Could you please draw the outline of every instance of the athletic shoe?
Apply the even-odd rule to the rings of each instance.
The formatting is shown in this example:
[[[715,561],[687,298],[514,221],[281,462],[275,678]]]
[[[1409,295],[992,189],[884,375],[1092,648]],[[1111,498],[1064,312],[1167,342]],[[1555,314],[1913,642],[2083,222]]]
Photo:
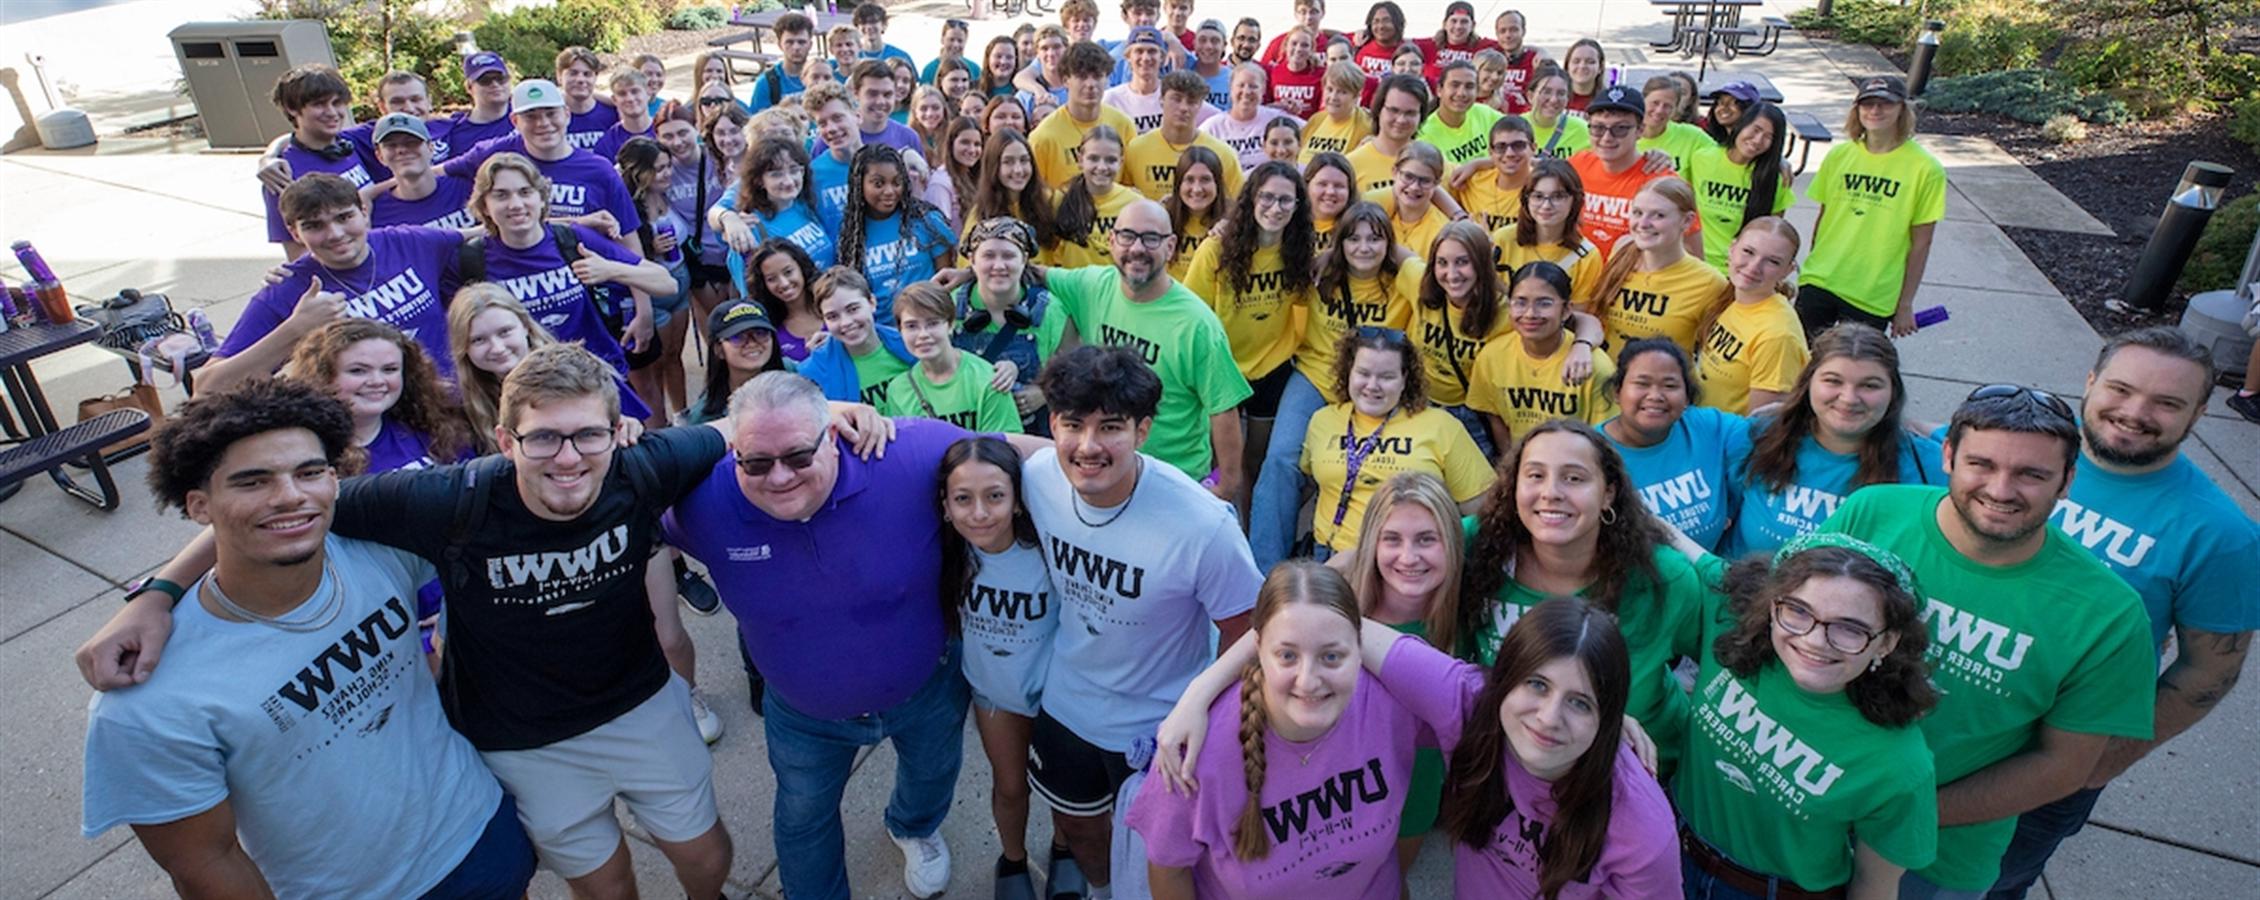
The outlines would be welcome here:
[[[1078,864],[1067,848],[1055,845],[1050,850],[1050,861],[1047,868],[1046,886],[1049,900],[1082,900],[1090,891],[1089,885]]]
[[[2260,424],[2260,394],[2250,395],[2244,395],[2232,391],[2226,402],[2227,406],[2249,421]]]
[[[717,591],[705,577],[690,570],[679,555],[674,564],[678,594],[683,603],[696,613],[703,616],[712,616],[720,609],[720,601]]]
[[[938,832],[920,839],[889,836],[905,856],[904,875],[906,888],[912,896],[921,900],[938,895],[949,886],[951,861],[949,850],[945,840]]]
[[[724,723],[705,701],[701,692],[695,686],[691,692],[694,714],[700,735],[706,744],[711,745],[717,742],[724,732]]]
[[[996,865],[996,880],[994,892],[995,900],[1037,900],[1038,896],[1030,873],[1025,862],[1014,866],[1000,856]],[[1017,869],[1007,875],[1007,868]]]

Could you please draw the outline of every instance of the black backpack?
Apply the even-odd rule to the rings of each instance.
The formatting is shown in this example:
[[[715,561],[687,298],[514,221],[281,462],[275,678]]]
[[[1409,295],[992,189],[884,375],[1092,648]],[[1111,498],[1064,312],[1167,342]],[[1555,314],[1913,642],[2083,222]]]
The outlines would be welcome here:
[[[486,236],[466,237],[459,246],[455,270],[461,284],[487,280],[484,256]],[[557,244],[562,258],[569,265],[581,259],[584,254],[577,234],[571,226],[556,222],[550,222],[546,225]]]

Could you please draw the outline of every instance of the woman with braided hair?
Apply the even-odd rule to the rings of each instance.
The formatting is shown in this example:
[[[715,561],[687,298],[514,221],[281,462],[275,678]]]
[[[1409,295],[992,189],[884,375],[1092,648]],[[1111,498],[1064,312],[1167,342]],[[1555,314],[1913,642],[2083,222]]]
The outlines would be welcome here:
[[[870,284],[877,322],[893,321],[892,299],[905,286],[928,279],[954,263],[956,238],[943,213],[916,195],[908,185],[908,170],[899,151],[883,144],[868,144],[858,151],[850,167],[848,196],[839,233],[839,266],[860,271]]]

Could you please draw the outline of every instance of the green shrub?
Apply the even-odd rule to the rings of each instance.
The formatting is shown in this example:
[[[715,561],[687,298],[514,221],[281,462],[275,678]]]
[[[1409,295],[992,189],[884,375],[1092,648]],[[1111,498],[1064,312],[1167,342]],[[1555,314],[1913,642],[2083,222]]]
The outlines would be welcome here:
[[[667,29],[692,31],[719,28],[726,24],[728,17],[726,10],[716,6],[687,6],[676,10],[665,22]]]
[[[2036,14],[2030,7],[2016,7],[1994,4],[1986,8],[1951,14],[1946,18],[1947,28],[1940,36],[1940,45],[1935,63],[1937,72],[1953,74],[1972,74],[2033,67],[2065,40],[2062,31],[2049,20]]]
[[[1840,42],[1872,45],[1889,49],[1903,47],[1914,38],[1921,24],[1921,13],[1917,6],[1882,0],[1839,0],[1833,4],[1831,16],[1820,17],[1814,9],[1798,10],[1788,17],[1800,30],[1830,32]]]
[[[489,17],[472,31],[481,48],[501,53],[519,77],[553,77],[556,52],[568,46],[583,46],[599,53],[614,53],[628,37],[659,30],[661,23],[656,10],[638,0],[562,0],[554,5],[525,7]]]
[[[2211,217],[2177,283],[2177,289],[2185,294],[2232,288],[2251,247],[2256,228],[2260,228],[2260,194],[2248,194],[2223,206]]]
[[[469,102],[461,74],[460,59],[454,37],[459,25],[446,18],[426,14],[405,0],[379,0],[381,6],[352,0],[264,0],[256,17],[263,19],[310,19],[323,21],[340,74],[352,88],[356,118],[367,120],[383,113],[375,104],[376,87],[383,76],[393,70],[409,71],[424,77],[430,97],[436,108]],[[391,57],[385,56],[386,20],[380,13],[389,6]]]
[[[1923,99],[1929,108],[1944,112],[1981,112],[1998,114],[2032,124],[2040,124],[2055,116],[2068,114],[2092,124],[2118,125],[2131,121],[2133,117],[2124,101],[2111,96],[2082,89],[2057,72],[2043,69],[2023,69],[1944,78],[1931,82]]]
[[[2228,133],[2234,138],[2253,146],[2256,150],[2260,150],[2260,93],[2255,93],[2231,105]]]

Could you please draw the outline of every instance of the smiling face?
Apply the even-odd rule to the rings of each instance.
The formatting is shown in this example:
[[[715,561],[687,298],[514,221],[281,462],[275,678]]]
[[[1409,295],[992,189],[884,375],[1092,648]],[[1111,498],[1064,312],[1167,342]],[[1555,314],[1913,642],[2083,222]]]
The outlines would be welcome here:
[[[569,116],[562,107],[547,107],[512,113],[511,118],[515,129],[524,142],[528,151],[535,156],[544,158],[555,155],[559,149],[567,146],[566,132]]]
[[[860,112],[865,131],[877,131],[894,107],[897,96],[897,88],[892,76],[874,76],[861,79],[856,84],[855,94],[857,106]]]
[[[527,507],[537,516],[552,520],[568,520],[584,512],[595,502],[614,455],[609,445],[603,452],[583,455],[572,438],[563,441],[556,455],[547,459],[533,459],[515,435],[531,436],[545,432],[569,437],[586,431],[615,429],[619,420],[602,397],[587,395],[526,404],[510,427],[497,424],[497,440],[502,452],[516,464],[516,484]]]
[[[1315,45],[1310,33],[1303,31],[1289,32],[1286,45],[1286,57],[1291,69],[1298,71],[1308,70],[1316,61]]]
[[[1688,224],[1689,215],[1669,199],[1654,191],[1643,191],[1635,195],[1631,203],[1628,232],[1634,246],[1642,250],[1653,250],[1679,242]]]
[[[903,172],[900,166],[892,164],[871,164],[865,169],[861,193],[869,216],[882,218],[893,215],[900,206],[903,193],[905,189]]]
[[[1840,445],[1849,445],[1863,439],[1886,415],[1893,397],[1889,370],[1879,361],[1842,356],[1833,356],[1816,364],[1809,387],[1809,404],[1815,416],[1815,429]]]
[[[1522,16],[1518,13],[1503,13],[1495,22],[1495,36],[1503,51],[1511,57],[1522,51],[1526,27]]]
[[[1492,132],[1489,147],[1489,154],[1501,177],[1521,177],[1529,171],[1534,158],[1534,146],[1530,136],[1519,131],[1503,130]]]
[[[558,83],[568,100],[576,105],[593,100],[597,73],[585,64],[576,62],[568,65],[558,72]]]
[[[862,292],[846,287],[836,289],[820,303],[820,314],[827,330],[846,347],[857,354],[867,353],[878,345],[874,322],[874,308],[870,297]]]
[[[1896,646],[1896,635],[1883,632],[1884,621],[1883,598],[1871,585],[1844,576],[1819,576],[1787,591],[1777,600],[1770,628],[1771,646],[1797,685],[1810,693],[1837,694]],[[1831,645],[1826,634],[1833,630],[1841,643],[1849,633],[1872,637],[1864,649],[1851,653]],[[1805,635],[1794,635],[1782,623],[1786,619],[1800,624],[1813,623]]]
[[[986,134],[994,135],[1008,129],[1025,133],[1027,121],[1025,112],[1017,102],[1005,102],[997,105],[987,111],[984,125]]]
[[[1095,196],[1110,194],[1116,185],[1122,157],[1122,146],[1114,141],[1102,139],[1088,139],[1082,144],[1079,162],[1079,170]]]
[[[978,129],[967,127],[957,132],[950,140],[950,156],[955,163],[969,171],[977,171],[983,149],[983,135]],[[970,184],[965,190],[971,190]]]
[[[1385,586],[1396,595],[1407,598],[1429,598],[1444,587],[1449,576],[1447,539],[1457,539],[1457,523],[1452,524],[1454,533],[1448,538],[1444,527],[1429,510],[1416,503],[1398,502],[1382,521],[1374,544],[1376,568]]]
[[[1264,89],[1264,76],[1254,69],[1236,69],[1229,83],[1229,91],[1232,113],[1236,118],[1245,119],[1252,117],[1261,102]]]
[[[950,346],[950,339],[953,323],[950,318],[932,316],[907,308],[898,308],[896,312],[899,330],[909,351],[915,359],[924,362],[932,362],[939,359]]]
[[[945,123],[947,112],[946,99],[938,92],[929,91],[919,94],[913,105],[912,118],[914,123],[928,132],[936,131]]]
[[[1410,141],[1423,119],[1422,104],[1419,97],[1408,91],[1391,88],[1384,99],[1378,126],[1383,135],[1394,142]]]
[[[1728,265],[1730,280],[1737,290],[1751,296],[1761,297],[1770,295],[1795,269],[1796,246],[1787,236],[1768,229],[1752,228],[1744,231],[1730,247]]]
[[[1255,59],[1260,48],[1260,33],[1257,27],[1245,24],[1236,24],[1232,32],[1230,42],[1234,61],[1250,61]]]
[[[1338,722],[1356,688],[1361,661],[1356,626],[1335,610],[1313,603],[1289,603],[1275,611],[1257,634],[1257,651],[1262,673],[1264,707],[1273,731],[1287,741],[1306,742],[1326,734]]]
[[[1565,112],[1570,96],[1568,82],[1560,77],[1539,77],[1530,88],[1530,97],[1537,123],[1543,125],[1557,123],[1560,116]]]
[[[1124,287],[1132,292],[1142,291],[1168,275],[1166,267],[1175,253],[1174,231],[1165,208],[1149,201],[1132,202],[1116,220],[1116,229],[1111,236],[1112,255]],[[1161,246],[1157,249],[1147,247],[1144,240],[1132,237],[1142,235],[1162,235]]]
[[[1993,544],[2014,545],[2031,537],[2043,527],[2056,502],[2062,498],[2070,480],[2061,456],[2062,442],[2052,435],[1967,428],[1957,442],[1948,445],[1951,504],[1967,532]]]
[[[1206,68],[1219,64],[1223,57],[1226,42],[1223,35],[1213,30],[1203,30],[1196,33],[1194,47],[1196,61],[1201,67]]]
[[[1016,194],[1024,190],[1033,177],[1034,171],[1031,151],[1025,143],[1013,142],[1002,148],[998,158],[998,179],[1007,189]]]
[[[1390,241],[1375,224],[1369,221],[1360,221],[1346,234],[1337,234],[1345,257],[1353,273],[1369,277],[1376,273],[1390,252]]]
[[[1219,194],[1218,182],[1215,174],[1205,163],[1185,167],[1179,171],[1176,195],[1187,210],[1204,211],[1210,209],[1217,202]]]
[[[1263,148],[1267,159],[1290,163],[1295,163],[1301,155],[1302,145],[1300,129],[1292,127],[1292,119],[1281,118],[1276,120],[1265,130]]]
[[[694,125],[677,119],[660,122],[656,127],[654,136],[672,158],[678,161],[687,161],[698,150],[698,135]]]
[[[528,332],[523,321],[515,311],[501,308],[491,308],[478,313],[469,323],[468,357],[472,364],[481,371],[498,378],[505,376],[530,352]]]
[[[1681,366],[1667,354],[1658,352],[1641,353],[1622,365],[1623,383],[1617,396],[1621,420],[1643,435],[1664,436],[1689,405],[1686,377]]]
[[[1576,196],[1570,192],[1562,179],[1548,176],[1535,179],[1528,187],[1525,196],[1531,217],[1543,227],[1558,228],[1566,223],[1570,213],[1575,207]]]
[[[1014,540],[1013,523],[1017,503],[1010,475],[994,465],[973,459],[950,470],[945,481],[943,512],[945,521],[970,545],[988,553],[1001,553],[1010,548]]]
[[[233,442],[220,457],[206,486],[186,493],[184,508],[190,519],[213,528],[215,539],[228,555],[242,557],[261,566],[296,566],[317,557],[328,531],[338,482],[317,435],[301,427],[259,433]]]
[[[777,347],[774,333],[766,329],[752,328],[720,341],[720,356],[731,371],[750,375],[764,370],[775,355]]]
[[[532,182],[516,169],[505,168],[496,171],[482,205],[487,218],[500,233],[507,235],[528,233],[539,227],[547,207],[546,199]]]
[[[1478,87],[1477,73],[1470,68],[1456,67],[1444,72],[1440,86],[1441,107],[1456,116],[1465,114],[1476,103]]]
[[[1525,769],[1541,780],[1552,781],[1565,775],[1592,745],[1600,726],[1596,694],[1590,676],[1574,657],[1558,657],[1540,666],[1507,693],[1498,713],[1511,750]]]
[[[1411,45],[1407,45],[1392,59],[1391,74],[1420,77],[1425,63],[1417,48]]]
[[[471,89],[474,98],[480,105],[492,108],[507,107],[510,99],[511,85],[509,76],[503,72],[484,72],[473,81]]]
[[[1128,500],[1136,482],[1139,466],[1137,450],[1150,432],[1152,419],[1133,420],[1127,416],[1101,412],[1062,414],[1055,411],[1051,416],[1051,425],[1059,464],[1067,479],[1084,502],[1103,507],[1113,507]]]
[[[367,211],[362,205],[351,206],[336,206],[289,223],[289,232],[296,241],[307,248],[317,261],[332,268],[357,266],[368,253],[367,237],[370,227]]]
[[[399,345],[387,339],[369,339],[354,343],[340,352],[335,362],[335,375],[330,386],[331,392],[346,404],[357,420],[372,420],[391,410],[400,397],[402,389],[403,354]]]
[[[1859,120],[1864,128],[1869,131],[1887,135],[1895,132],[1901,105],[1886,98],[1876,97],[1857,101],[1856,106]]]
[[[338,134],[352,123],[350,99],[334,96],[324,96],[307,103],[296,111],[295,120],[298,132],[316,146],[327,146],[335,140]]]
[[[407,80],[383,85],[379,88],[379,99],[385,113],[403,113],[421,118],[430,115],[431,103],[428,90],[421,80]]]
[[[801,408],[764,409],[757,406],[735,418],[731,444],[737,460],[766,459],[775,461],[762,476],[749,475],[741,465],[734,473],[742,493],[759,510],[778,520],[805,521],[825,503],[837,482],[841,458],[828,421]],[[808,468],[796,469],[784,459],[799,453],[810,453]]]
[[[1284,232],[1292,220],[1299,198],[1298,186],[1295,180],[1282,176],[1276,176],[1255,187],[1254,222],[1264,234],[1277,235]]]
[[[774,204],[788,203],[798,198],[803,191],[806,169],[793,158],[790,153],[781,151],[764,172],[762,179],[764,191]]]
[[[1561,334],[1569,309],[1568,301],[1557,292],[1554,287],[1542,278],[1525,277],[1514,284],[1507,304],[1512,323],[1518,334],[1527,341],[1538,342],[1552,341]]]
[[[611,92],[616,109],[623,111],[629,115],[642,116],[648,115],[650,92],[647,82],[641,77],[619,79],[612,85]]]
[[[1632,113],[1619,110],[1607,110],[1598,112],[1588,112],[1588,132],[1593,152],[1614,169],[1621,169],[1637,156],[1637,140],[1640,118]]]
[[[1736,137],[1729,157],[1738,164],[1761,158],[1771,149],[1775,134],[1775,129],[1772,121],[1760,115],[1740,130]]]
[[[1331,167],[1323,167],[1309,178],[1308,189],[1313,207],[1314,219],[1324,222],[1331,222],[1339,218],[1350,202],[1352,185],[1349,177],[1339,170]]]
[[[970,87],[970,76],[965,70],[952,68],[949,72],[937,78],[937,84],[946,97],[957,97],[967,92]]]
[[[733,119],[723,116],[714,120],[711,130],[712,148],[722,157],[729,160],[736,160],[744,154],[748,145],[744,128]]]
[[[802,301],[807,282],[801,266],[789,253],[773,252],[762,258],[759,264],[758,273],[764,286],[772,295],[785,303],[788,309],[796,309]]]
[[[1602,64],[1598,50],[1590,45],[1580,45],[1570,49],[1566,62],[1566,72],[1575,83],[1585,85],[1595,85],[1601,73]]]
[[[832,149],[853,148],[860,145],[860,138],[856,128],[856,114],[854,109],[845,101],[833,101],[825,104],[818,112],[816,119],[817,135]]]
[[[1468,247],[1456,240],[1445,239],[1436,241],[1430,271],[1450,302],[1456,305],[1463,305],[1473,296],[1478,283],[1479,272],[1490,272],[1491,268],[1487,260],[1479,268],[1475,254]]]
[[[2085,446],[2090,456],[2108,465],[2139,469],[2161,464],[2174,455],[2202,415],[2209,392],[2204,366],[2131,343],[2118,349],[2101,369],[2088,378],[2081,418]]]
[[[1407,378],[1401,354],[1382,348],[1361,347],[1356,352],[1348,377],[1349,398],[1358,413],[1369,417],[1380,418],[1397,409],[1401,402]]]
[[[1396,201],[1398,217],[1400,221],[1410,218],[1417,221],[1428,209],[1441,174],[1426,162],[1415,160],[1408,155],[1400,159],[1395,167],[1392,188]]]
[[[1139,84],[1151,84],[1158,75],[1160,69],[1163,53],[1162,47],[1149,42],[1142,41],[1131,45],[1125,51],[1125,58],[1128,62],[1131,75]]]
[[[1027,258],[1018,242],[1001,238],[993,238],[983,241],[974,249],[972,267],[982,292],[990,296],[1008,297],[1017,295],[1026,270]]]
[[[1536,434],[1526,441],[1515,470],[1517,515],[1536,545],[1590,547],[1597,541],[1603,511],[1613,505],[1616,489],[1606,482],[1597,448],[1580,434],[1556,431]]]

